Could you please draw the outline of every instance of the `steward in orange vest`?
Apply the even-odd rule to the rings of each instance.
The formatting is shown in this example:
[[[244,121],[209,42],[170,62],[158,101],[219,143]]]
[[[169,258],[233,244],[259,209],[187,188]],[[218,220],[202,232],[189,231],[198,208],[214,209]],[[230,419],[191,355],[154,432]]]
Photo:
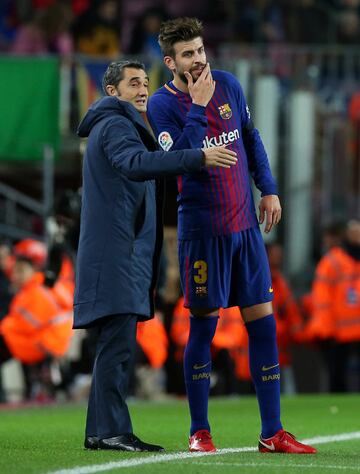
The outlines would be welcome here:
[[[358,367],[360,363],[360,221],[349,221],[346,229],[344,242],[342,246],[335,246],[326,253],[317,266],[312,289],[312,313],[307,328],[309,339],[324,341],[321,345],[322,350],[329,374],[329,388],[331,392],[342,392],[350,390],[360,391],[360,375],[358,370],[351,370],[351,366]]]
[[[344,248],[340,247],[334,247],[321,259],[317,267],[312,289],[312,301],[313,309],[310,324],[309,322],[308,332],[313,338],[324,339],[334,339],[339,342],[343,342],[360,341],[360,260],[353,257],[346,246]],[[360,253],[360,241],[359,243],[359,255]],[[360,222],[359,225],[359,236],[360,234]]]
[[[0,323],[1,346],[3,355],[0,362],[12,357],[16,358],[26,364],[33,364],[45,360],[48,356],[58,357],[63,356],[67,351],[72,333],[72,312],[68,310],[67,306],[61,303],[54,292],[43,285],[44,277],[42,273],[37,271],[37,267],[46,260],[46,250],[43,243],[28,239],[14,247],[16,259],[12,273],[12,282],[18,290],[10,305],[9,312]],[[4,356],[7,348],[7,357]]]
[[[279,351],[279,362],[281,367],[290,366],[292,361],[291,350],[290,352],[291,345],[295,342],[301,342],[302,338],[303,320],[298,306],[293,296],[290,288],[286,280],[279,270],[271,270],[272,280],[272,285],[274,292],[273,308],[276,321],[278,347]]]
[[[148,360],[152,368],[157,369],[163,367],[166,361],[168,353],[168,338],[163,324],[158,315],[155,314],[154,318],[148,321],[137,324],[137,341]]]
[[[75,284],[75,278],[74,267],[72,261],[65,253],[62,257],[62,261],[60,271],[56,281],[54,285],[51,289],[53,295],[56,299],[59,305],[65,310],[72,311],[73,307]]]
[[[294,342],[301,342],[302,338],[303,322],[299,307],[294,298],[289,285],[281,271],[283,256],[283,251],[281,246],[276,243],[266,245],[269,261],[272,280],[272,286],[274,294],[273,305],[274,314],[276,321],[276,328],[279,353],[279,362],[281,367],[291,366],[291,354],[290,350],[291,346]]]

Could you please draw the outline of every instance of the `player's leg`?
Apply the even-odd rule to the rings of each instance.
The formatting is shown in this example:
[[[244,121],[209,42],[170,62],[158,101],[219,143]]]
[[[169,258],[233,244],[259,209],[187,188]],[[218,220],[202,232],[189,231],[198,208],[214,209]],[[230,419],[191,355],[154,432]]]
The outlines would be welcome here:
[[[193,241],[179,241],[179,256],[181,280],[184,296],[185,306],[190,307],[190,332],[184,355],[184,371],[185,383],[189,404],[191,420],[189,447],[191,451],[215,451],[211,438],[208,417],[208,401],[210,388],[211,362],[211,343],[215,333],[218,319],[218,308],[223,301],[222,296],[227,285],[223,281],[219,281],[219,275],[228,275],[230,272],[221,272],[219,265],[219,249],[223,244],[220,237]]]
[[[214,451],[215,449],[211,439],[210,430],[210,425],[208,419],[208,403],[210,388],[210,379],[212,367],[211,350],[211,345],[216,329],[218,318],[218,310],[189,308],[191,312],[190,321],[190,329],[189,336],[184,353],[184,374],[186,390],[188,398],[191,420],[189,445],[190,451]]]
[[[240,236],[241,254],[241,265],[238,270],[242,291],[240,309],[247,329],[249,340],[249,358],[250,370],[256,391],[260,412],[262,427],[259,448],[260,452],[278,452],[311,453],[315,452],[314,448],[299,443],[288,433],[283,430],[280,418],[280,372],[276,334],[276,325],[271,301],[273,296],[273,291],[271,285],[271,276],[266,253],[261,234],[259,228],[243,231]]]
[[[272,436],[282,428],[280,417],[280,371],[276,338],[276,325],[271,302],[241,308],[241,312],[244,320],[249,340],[249,362],[251,375],[256,391],[260,412],[262,429],[261,433],[264,438],[268,438]]]

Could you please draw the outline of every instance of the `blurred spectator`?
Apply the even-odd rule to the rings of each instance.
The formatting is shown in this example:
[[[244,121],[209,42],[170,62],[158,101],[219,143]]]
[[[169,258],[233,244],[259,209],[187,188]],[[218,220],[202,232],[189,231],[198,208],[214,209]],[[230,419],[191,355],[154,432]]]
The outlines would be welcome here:
[[[85,12],[90,6],[90,0],[73,0],[71,1],[72,7],[72,9],[75,15],[76,16],[77,16]]]
[[[121,23],[120,22],[120,5],[118,1],[114,0],[93,0],[89,9],[77,18],[73,26],[73,34],[76,52],[96,56],[100,56],[105,58],[112,59],[119,57],[121,49],[120,44]]]
[[[32,9],[45,9],[57,3],[68,3],[71,7],[75,15],[81,14],[82,13],[89,8],[90,4],[90,0],[36,0],[32,0]],[[24,3],[29,3],[28,1]]]
[[[322,250],[323,254],[327,252],[334,247],[340,246],[344,239],[345,228],[346,226],[344,222],[336,221],[325,226],[322,237]]]
[[[355,390],[360,391],[360,277],[360,221],[354,220],[348,223],[342,245],[337,245],[331,248],[323,257],[318,264],[312,290],[312,312],[310,321],[307,328],[307,333],[309,337],[322,342],[322,349],[329,376],[330,392],[343,392],[349,390],[349,372],[353,369],[352,374],[357,374],[355,378]]]
[[[68,349],[72,332],[72,313],[59,297],[59,293],[43,286],[43,275],[40,270],[45,264],[47,254],[45,244],[31,239],[27,239],[18,243],[14,248],[15,262],[13,267],[11,279],[17,292],[10,305],[9,312],[0,323],[0,364],[14,357],[27,366],[36,366],[54,358],[63,356]]]
[[[2,0],[0,4],[0,51],[4,51],[7,50],[9,45],[13,39],[15,35],[17,26],[17,21],[16,10],[14,6],[14,2],[11,0]]]
[[[321,236],[315,239],[316,248],[314,250],[314,258],[315,262],[318,262],[322,256],[332,248],[332,247],[341,245],[342,241],[343,241],[346,223],[339,220],[331,222],[324,226],[321,232]]]
[[[72,310],[74,289],[74,268],[80,229],[80,215],[81,199],[80,192],[67,189],[57,194],[54,205],[53,212],[53,216],[49,218],[47,223],[49,239],[49,248],[47,262],[44,271],[45,276],[44,285],[52,290],[62,302],[63,306],[67,305],[69,310]],[[84,332],[82,340],[76,339],[72,348],[71,355],[67,360],[62,362],[62,383],[60,387],[67,391],[69,387],[73,385],[79,373],[86,374],[91,372],[93,355],[89,355],[93,349],[91,349],[92,340],[88,332]],[[82,384],[83,378],[78,379]]]
[[[165,380],[165,374],[163,368],[168,356],[168,339],[160,314],[155,314],[154,318],[148,321],[137,324],[137,339],[138,349],[136,357],[136,361],[135,373],[136,377],[135,386],[135,395],[144,399],[163,399],[166,385]]]
[[[358,11],[354,9],[350,9],[339,13],[338,18],[338,23],[337,42],[341,44],[345,44],[349,45],[351,44],[355,45],[360,43],[360,19]]]
[[[0,320],[7,314],[10,302],[12,297],[12,293],[11,288],[9,276],[10,274],[9,269],[10,271],[9,265],[11,260],[11,250],[10,246],[5,242],[0,242]]]
[[[67,4],[55,3],[48,8],[35,11],[33,11],[29,20],[20,26],[17,31],[13,44],[10,46],[9,51],[14,54],[23,55],[46,54],[53,53],[63,55],[69,55],[72,51],[72,40],[69,32],[69,28],[72,20],[72,13],[70,8]]]
[[[157,59],[162,61],[163,56],[158,41],[158,37],[160,25],[163,21],[167,19],[167,16],[165,12],[162,8],[152,8],[145,11],[145,12],[138,20],[134,27],[129,47],[129,54],[134,55],[143,55],[150,59]]]
[[[320,244],[314,253],[314,258],[317,263],[320,259],[333,248],[341,246],[344,239],[344,235],[346,226],[346,223],[339,221],[334,221],[324,226],[322,231]],[[300,301],[301,312],[306,326],[303,333],[304,341],[309,342],[313,339],[308,330],[309,326],[308,325],[313,313],[313,303],[311,290],[309,292],[301,296]]]
[[[31,2],[34,9],[46,9],[56,3],[56,0],[32,0],[32,2]]]
[[[10,303],[11,302],[12,294],[9,276],[9,262],[11,257],[10,252],[10,246],[5,242],[0,242],[0,322],[8,312]],[[0,369],[0,403],[5,402],[5,397],[3,388],[2,379],[1,366]],[[1,359],[1,348],[0,350],[0,361]]]
[[[286,5],[287,13],[287,18],[288,38],[292,43],[323,44],[329,41],[335,41],[336,35],[336,15],[332,8],[329,7],[327,0],[296,0]]]
[[[272,280],[272,286],[274,294],[273,306],[276,323],[277,338],[279,353],[279,360],[281,372],[281,387],[284,394],[292,394],[296,393],[295,377],[292,366],[292,354],[291,350],[294,343],[300,342],[302,337],[303,321],[299,308],[294,298],[289,284],[283,274],[281,270],[283,262],[283,250],[280,244],[275,243],[266,245],[267,250]]]
[[[68,189],[58,194],[54,204],[53,217],[49,219],[48,226],[48,231],[50,235],[49,250],[49,254],[45,271],[45,283],[47,287],[52,287],[58,279],[65,257],[70,261],[72,266],[74,265],[78,244],[80,228],[80,217],[81,199],[80,192]]]
[[[284,41],[286,39],[285,37],[284,14],[282,6],[279,2],[275,1],[268,0],[264,0],[260,3],[260,7],[262,10],[262,15],[260,27],[260,42],[269,43],[275,43]]]
[[[273,0],[238,0],[233,3],[233,11],[231,15],[231,20],[233,27],[235,39],[248,43],[271,43],[285,40],[284,16],[282,4]]]

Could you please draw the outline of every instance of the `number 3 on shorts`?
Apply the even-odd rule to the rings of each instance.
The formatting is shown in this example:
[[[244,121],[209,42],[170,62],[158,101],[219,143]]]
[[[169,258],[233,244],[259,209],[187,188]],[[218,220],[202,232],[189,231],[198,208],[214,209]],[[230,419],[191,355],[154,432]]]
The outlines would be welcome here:
[[[196,275],[194,275],[194,279],[195,283],[199,284],[203,284],[206,283],[208,277],[207,272],[207,264],[205,261],[201,260],[197,260],[194,264],[194,269],[198,271]]]

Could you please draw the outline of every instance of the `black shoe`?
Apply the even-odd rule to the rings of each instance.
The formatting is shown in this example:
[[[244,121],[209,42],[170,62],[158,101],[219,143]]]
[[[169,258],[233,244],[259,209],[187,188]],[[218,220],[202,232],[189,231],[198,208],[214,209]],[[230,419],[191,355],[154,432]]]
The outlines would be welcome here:
[[[121,435],[110,438],[100,439],[98,445],[99,449],[110,450],[115,450],[135,452],[139,452],[143,451],[150,452],[158,452],[165,451],[163,447],[143,442],[138,437],[131,433],[127,433]]]
[[[86,436],[84,443],[84,448],[86,449],[95,450],[99,449],[99,438],[97,437]]]

